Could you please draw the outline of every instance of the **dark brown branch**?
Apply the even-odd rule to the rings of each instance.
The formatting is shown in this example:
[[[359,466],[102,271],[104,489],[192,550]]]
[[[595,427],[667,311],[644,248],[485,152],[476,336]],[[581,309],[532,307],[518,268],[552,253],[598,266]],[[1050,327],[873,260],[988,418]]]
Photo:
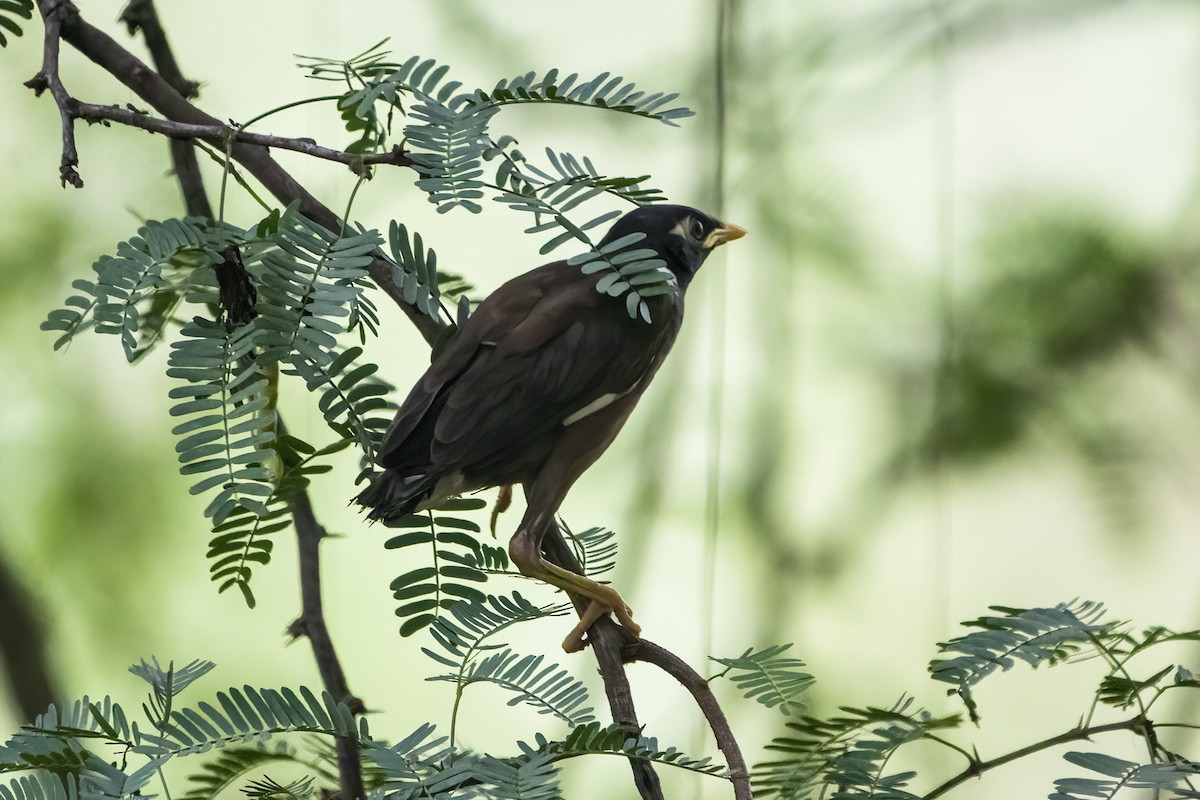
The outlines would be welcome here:
[[[174,56],[152,0],[131,0],[119,18],[126,23],[131,35],[141,31],[158,73],[178,92],[185,97],[191,99],[198,96],[198,83],[185,79]],[[212,219],[214,215],[203,181],[194,144],[188,140],[170,139],[169,147],[173,170],[181,189],[186,210],[189,215]]]
[[[292,138],[247,132],[235,127],[219,124],[213,125],[191,124],[156,118],[131,107],[97,105],[74,102],[71,108],[75,116],[88,121],[112,121],[175,138],[199,139],[223,146],[231,139],[235,142],[295,151],[314,157],[346,164],[357,174],[363,174],[364,166],[382,164],[409,167],[414,163],[401,148],[395,147],[387,153],[369,154],[356,154],[324,147],[307,138]]]
[[[61,81],[59,73],[59,60],[61,31],[64,18],[70,18],[79,12],[68,0],[43,0],[39,5],[45,27],[42,69],[24,85],[32,89],[38,97],[48,88],[59,110],[62,129],[62,153],[60,167],[60,179],[64,189],[68,183],[80,189],[84,184],[76,168],[78,164],[78,155],[75,142],[74,117],[70,110],[71,99]]]
[[[718,747],[725,758],[733,785],[736,800],[752,800],[749,772],[743,755],[725,715],[707,681],[679,657],[662,647],[644,639],[640,639],[627,647],[627,652],[633,659],[657,666],[674,678],[689,691],[709,723]]]
[[[990,760],[973,760],[962,772],[938,786],[924,796],[924,800],[932,800],[945,794],[971,778],[976,778],[990,770],[1052,747],[1074,741],[1087,740],[1096,734],[1125,730],[1137,732],[1149,724],[1145,718],[1140,715],[1125,721],[1083,728],[1078,728],[1027,746]]]
[[[289,631],[294,637],[305,636],[310,642],[323,684],[334,698],[345,703],[355,715],[364,713],[365,709],[361,701],[350,693],[343,670],[339,661],[325,622],[321,592],[320,554],[319,547],[321,540],[327,535],[325,530],[316,520],[307,491],[302,489],[293,500],[293,517],[299,548],[299,565],[302,611],[301,616],[290,626]],[[356,741],[337,737],[336,746],[342,800],[360,800],[365,797],[359,750]]]
[[[603,617],[594,623],[588,633],[588,639],[600,670],[614,723],[623,727],[633,736],[640,736],[641,730],[624,665],[623,648],[635,639],[608,617]],[[543,540],[544,555],[550,562],[579,574],[583,573],[582,568],[562,536],[558,526],[554,525],[547,532]],[[630,760],[630,764],[639,793],[643,800],[664,800],[660,780],[649,762]],[[578,613],[583,614],[589,605],[589,600],[572,595],[571,599]]]
[[[197,108],[160,76],[107,35],[84,20],[73,7],[61,22],[61,38],[118,80],[167,119],[197,125],[222,126],[220,121]],[[331,230],[340,229],[340,221],[335,213],[319,201],[273,159],[266,148],[260,145],[234,142],[231,149],[233,158],[240,163],[282,203],[299,202],[299,209],[306,217]],[[437,323],[404,300],[402,291],[393,278],[395,265],[386,259],[376,258],[368,268],[372,280],[393,299],[429,344],[433,343],[441,331]],[[38,0],[41,8],[56,7],[55,0]]]
[[[336,701],[344,703],[355,714],[365,713],[363,703],[351,693],[324,618],[320,563],[320,544],[327,532],[316,519],[306,488],[301,488],[292,500],[292,515],[298,543],[298,560],[301,597],[301,615],[288,628],[294,638],[305,637],[309,640],[324,688]],[[238,247],[231,245],[223,252],[224,261],[214,267],[226,327],[232,331],[254,320],[255,289],[246,271]],[[342,800],[361,800],[365,797],[360,754],[357,741],[338,736],[335,743]],[[277,416],[277,429],[280,434],[287,432],[282,418]]]

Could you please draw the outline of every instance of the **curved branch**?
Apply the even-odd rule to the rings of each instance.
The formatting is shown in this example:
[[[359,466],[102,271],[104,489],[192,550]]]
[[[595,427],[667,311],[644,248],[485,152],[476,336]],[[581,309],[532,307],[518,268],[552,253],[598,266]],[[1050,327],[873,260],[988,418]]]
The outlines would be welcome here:
[[[685,662],[669,650],[645,639],[639,639],[625,650],[632,660],[641,661],[658,667],[674,678],[690,692],[709,723],[718,747],[725,758],[733,785],[736,800],[752,800],[749,771],[739,745],[719,704],[708,682]]]

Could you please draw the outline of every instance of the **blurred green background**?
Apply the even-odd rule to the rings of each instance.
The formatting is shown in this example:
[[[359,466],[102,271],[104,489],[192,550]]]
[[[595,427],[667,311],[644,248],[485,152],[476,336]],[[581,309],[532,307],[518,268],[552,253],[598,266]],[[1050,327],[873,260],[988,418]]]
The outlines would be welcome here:
[[[1200,426],[1196,215],[1200,143],[1200,9],[1194,3],[1097,0],[978,0],[936,3],[745,0],[732,4],[724,187],[718,190],[714,67],[716,5],[669,0],[573,8],[541,1],[317,4],[304,0],[194,3],[163,1],[158,6],[186,76],[202,82],[200,106],[233,121],[320,91],[294,67],[294,54],[348,56],[389,35],[396,56],[434,56],[470,86],[533,70],[621,73],[648,90],[678,90],[697,115],[678,129],[580,108],[507,108],[493,124],[535,155],[546,145],[589,157],[608,175],[650,175],[672,200],[711,209],[752,232],[711,260],[691,289],[688,320],[675,353],[616,444],[576,487],[563,510],[573,527],[604,525],[620,530],[623,554],[615,580],[650,637],[691,661],[790,640],[820,681],[810,700],[819,712],[838,704],[887,705],[907,690],[936,712],[957,710],[924,672],[935,645],[991,604],[1046,605],[1080,596],[1107,602],[1116,616],[1178,628],[1200,627],[1200,585],[1195,578]],[[135,130],[79,126],[82,192],[58,188],[58,112],[20,85],[39,68],[41,29],[36,22],[0,55],[2,193],[0,325],[0,556],[36,601],[54,685],[65,695],[108,693],[132,703],[143,689],[125,667],[143,656],[218,661],[212,684],[318,683],[306,643],[287,646],[283,631],[299,609],[292,542],[279,536],[274,562],[255,577],[259,607],[248,611],[237,594],[215,595],[203,556],[209,531],[175,466],[161,351],[130,369],[113,338],[83,337],[59,355],[37,325],[95,260],[147,220],[182,214],[163,140]],[[378,714],[372,729],[400,735],[425,720],[445,721],[452,696],[413,641],[397,637],[388,582],[405,568],[347,505],[354,472],[349,462],[314,486],[318,516],[342,537],[324,546],[329,622],[354,689]],[[446,266],[487,290],[540,262],[536,242],[504,208],[439,216],[400,170],[382,171],[358,196],[355,217],[378,228],[394,217],[421,231]],[[1069,675],[1012,674],[982,687],[979,749],[987,756],[1071,727],[1090,700]],[[647,667],[631,669],[647,731],[681,747],[705,747],[689,697]],[[465,715],[468,745],[499,752],[546,721],[475,689]],[[427,362],[427,347],[399,313],[385,308],[383,336],[367,346],[393,384],[406,388]],[[961,796],[1001,799],[1017,788],[1040,793],[1063,771],[1052,753],[960,789]],[[567,766],[568,796],[634,796],[624,766],[605,759]],[[337,166],[282,152],[277,157],[331,208],[344,208],[354,180]],[[276,117],[268,130],[342,147],[350,141],[331,107],[309,106]],[[87,102],[126,103],[137,99],[68,48],[62,64],[67,90]],[[726,695],[750,760],[778,729],[775,715]],[[83,15],[141,54],[116,21],[121,2],[80,2]],[[316,431],[321,419],[295,386],[281,405],[293,428]],[[518,646],[556,658],[559,628],[533,629]],[[235,193],[226,216],[248,225],[261,214]],[[0,728],[23,721],[15,700],[0,692]],[[571,661],[603,702],[588,655]],[[692,777],[664,774],[682,796],[697,796]],[[726,786],[706,781],[704,797],[725,797]],[[18,624],[0,609],[0,631]],[[220,170],[206,162],[212,191]]]

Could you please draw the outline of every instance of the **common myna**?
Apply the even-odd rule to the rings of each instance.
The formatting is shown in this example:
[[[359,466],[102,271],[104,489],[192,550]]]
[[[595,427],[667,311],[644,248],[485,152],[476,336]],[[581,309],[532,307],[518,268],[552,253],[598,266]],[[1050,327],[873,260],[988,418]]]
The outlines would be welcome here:
[[[635,635],[641,630],[616,590],[544,561],[541,543],[570,487],[612,442],[672,347],[683,318],[685,289],[714,247],[743,236],[746,231],[683,205],[652,205],[627,213],[611,227],[598,249],[637,232],[646,235],[632,247],[653,249],[671,271],[667,292],[646,299],[649,322],[643,316],[631,317],[623,300],[596,290],[600,276],[558,260],[509,280],[483,301],[432,363],[401,406],[382,443],[377,462],[385,469],[356,499],[373,519],[388,520],[433,506],[446,497],[489,487],[523,484],[528,507],[509,545],[510,558],[522,573],[592,600],[588,609],[562,646],[569,652],[583,648],[583,634],[597,618],[611,611]]]

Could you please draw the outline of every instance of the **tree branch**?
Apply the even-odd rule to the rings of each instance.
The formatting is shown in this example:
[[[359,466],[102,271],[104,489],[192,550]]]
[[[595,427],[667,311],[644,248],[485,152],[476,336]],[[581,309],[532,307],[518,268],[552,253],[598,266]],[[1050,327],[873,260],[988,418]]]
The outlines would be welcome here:
[[[91,122],[100,121],[112,121],[175,138],[200,139],[223,146],[231,139],[235,142],[295,151],[314,157],[346,164],[357,174],[362,175],[366,165],[384,164],[408,167],[414,163],[398,145],[387,153],[359,154],[336,150],[318,145],[310,138],[292,138],[247,132],[236,127],[219,124],[214,125],[192,124],[156,118],[130,106],[125,108],[113,105],[96,105],[72,101],[71,109],[75,117]]]
[[[640,736],[641,730],[624,664],[623,648],[634,639],[609,617],[602,617],[593,624],[588,633],[588,641],[598,664],[614,723],[623,727],[633,736]],[[555,523],[548,530],[543,539],[543,550],[547,561],[582,575],[583,570]],[[643,800],[664,800],[660,780],[649,762],[630,760],[636,786]],[[581,617],[591,603],[587,598],[568,595]]]
[[[223,126],[219,120],[200,110],[148,66],[102,31],[85,21],[74,6],[64,3],[61,38],[113,76],[167,119],[196,125]],[[340,221],[335,213],[319,201],[274,160],[264,146],[235,142],[231,148],[232,157],[240,163],[282,203],[298,202],[300,211],[308,218],[331,230],[340,229]],[[376,257],[368,268],[372,280],[393,299],[428,343],[432,344],[442,331],[436,322],[405,301],[402,290],[393,277],[396,265],[388,260]],[[58,0],[37,0],[44,17],[59,6]],[[63,103],[71,104],[68,96]]]
[[[923,796],[924,800],[933,800],[945,794],[969,779],[979,777],[985,772],[1046,749],[1072,741],[1087,740],[1096,734],[1125,730],[1136,732],[1148,725],[1148,721],[1140,715],[1127,720],[1108,724],[1075,729],[1027,746],[990,760],[973,760],[962,772],[941,784]]]
[[[59,69],[60,42],[63,20],[78,14],[77,8],[67,0],[42,0],[39,4],[39,9],[43,17],[45,29],[42,69],[24,85],[32,89],[38,97],[48,88],[59,110],[62,129],[62,153],[60,167],[60,179],[64,189],[68,183],[81,189],[84,184],[76,168],[78,164],[78,155],[75,142],[74,117],[70,110],[71,98],[60,80]]]
[[[158,73],[178,92],[188,99],[198,96],[198,83],[186,80],[180,69],[172,51],[152,0],[131,0],[119,18],[125,22],[131,35],[141,30]],[[182,191],[185,207],[189,215],[200,216],[209,219],[214,217],[199,167],[198,159],[192,142],[179,139],[170,139],[169,147],[174,173]]]
[[[627,647],[627,652],[633,660],[642,661],[658,667],[673,677],[690,692],[709,723],[718,747],[725,758],[733,785],[736,800],[752,800],[749,772],[746,762],[726,717],[707,681],[678,656],[658,645],[644,639],[640,639]]]
[[[299,567],[302,609],[301,615],[288,629],[293,637],[305,636],[310,641],[323,684],[334,698],[346,704],[355,715],[366,712],[362,702],[349,691],[344,672],[339,661],[325,622],[322,599],[319,546],[327,531],[316,520],[307,491],[301,489],[291,503],[299,549]],[[362,800],[365,796],[359,751],[357,742],[338,736],[336,746],[341,788],[341,800]]]

